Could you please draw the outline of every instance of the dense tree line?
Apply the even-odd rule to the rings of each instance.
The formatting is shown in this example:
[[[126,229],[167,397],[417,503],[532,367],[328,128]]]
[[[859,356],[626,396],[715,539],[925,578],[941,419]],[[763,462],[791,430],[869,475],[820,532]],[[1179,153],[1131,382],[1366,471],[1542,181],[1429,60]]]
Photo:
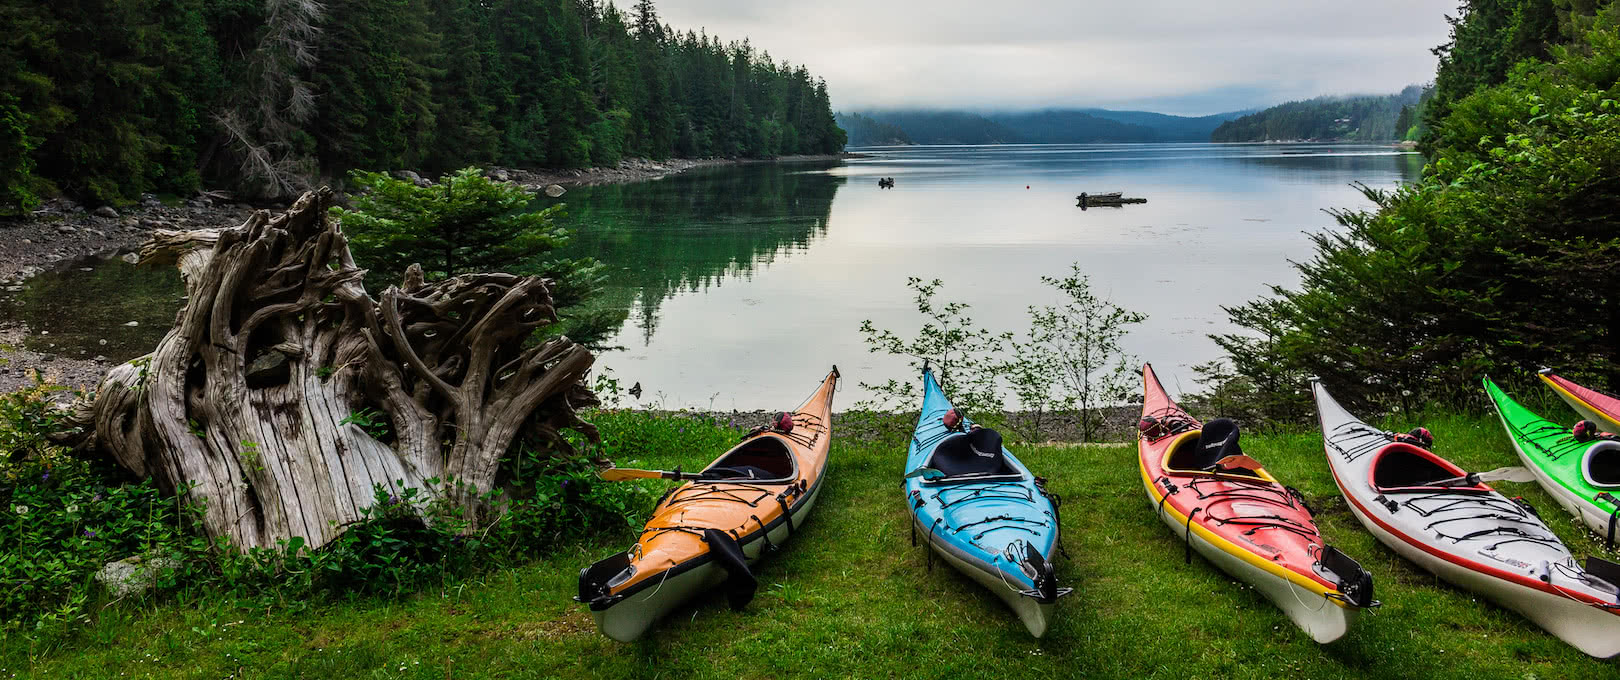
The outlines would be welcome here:
[[[1425,93],[1425,87],[1409,86],[1397,94],[1377,96],[1328,96],[1285,103],[1223,123],[1211,133],[1210,142],[1249,142],[1283,140],[1334,140],[1383,141],[1403,139],[1415,123],[1415,113]]]
[[[1302,284],[1226,311],[1246,332],[1215,336],[1230,358],[1215,374],[1218,395],[1234,398],[1230,405],[1264,416],[1301,420],[1310,413],[1305,377],[1319,375],[1350,401],[1408,408],[1430,401],[1458,401],[1477,394],[1477,379],[1484,374],[1506,381],[1528,380],[1537,368],[1549,366],[1590,384],[1620,389],[1620,292],[1609,271],[1620,256],[1620,53],[1620,11],[1593,7],[1594,15],[1570,19],[1578,38],[1546,47],[1546,61],[1527,57],[1511,67],[1502,83],[1479,86],[1450,102],[1443,117],[1431,117],[1430,161],[1420,182],[1389,191],[1366,191],[1376,209],[1335,213],[1343,229],[1315,235],[1315,257],[1298,265]],[[1471,21],[1507,26],[1524,11],[1488,0],[1469,3],[1455,34],[1469,35]],[[1442,76],[1455,62],[1442,61]]]
[[[801,67],[779,62],[750,45],[662,25],[651,0],[641,0],[626,12],[597,0],[76,0],[57,2],[0,0],[0,118],[0,214],[24,211],[41,197],[57,191],[95,203],[120,202],[149,191],[186,192],[207,184],[261,197],[283,196],[352,169],[417,169],[435,173],[474,164],[563,167],[615,164],[624,156],[750,157],[837,152],[846,141],[831,112],[826,84]]]

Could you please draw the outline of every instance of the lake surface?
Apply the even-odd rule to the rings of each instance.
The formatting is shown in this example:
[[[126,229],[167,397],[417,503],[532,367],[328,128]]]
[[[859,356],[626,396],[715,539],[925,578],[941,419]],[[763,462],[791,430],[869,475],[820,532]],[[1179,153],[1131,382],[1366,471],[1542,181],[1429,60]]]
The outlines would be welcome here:
[[[797,404],[835,363],[847,379],[834,407],[842,409],[867,396],[858,384],[914,379],[903,359],[869,354],[858,330],[863,319],[908,336],[922,323],[905,283],[908,276],[944,280],[943,298],[971,304],[974,321],[993,330],[1023,330],[1028,306],[1058,301],[1039,279],[1079,263],[1097,292],[1149,318],[1124,341],[1130,353],[1152,362],[1173,392],[1197,390],[1191,366],[1221,356],[1206,334],[1232,331],[1220,306],[1237,305],[1298,279],[1287,261],[1311,256],[1307,233],[1337,228],[1324,209],[1368,207],[1352,183],[1384,188],[1418,177],[1422,158],[1384,146],[1320,144],[1272,145],[1148,144],[894,147],[857,149],[868,157],[838,162],[759,164],[702,169],[651,182],[572,189],[562,199],[576,237],[567,254],[600,258],[610,269],[603,304],[622,311],[626,321],[609,343],[624,348],[599,357],[625,385],[642,383],[641,405],[726,409],[787,409]],[[123,361],[150,350],[172,319],[182,292],[173,271],[148,271],[111,259],[33,278],[9,303],[9,315],[25,319],[36,332],[29,345],[68,356],[105,355]],[[1080,210],[1074,197],[1082,191],[1146,197],[1147,204]],[[895,177],[896,189],[880,190],[878,177]]]
[[[626,349],[600,358],[625,384],[642,383],[642,404],[720,409],[789,408],[807,393],[829,365],[838,364],[846,378],[839,409],[867,396],[857,383],[915,379],[902,359],[869,354],[858,330],[864,319],[907,336],[921,324],[905,282],[908,276],[944,280],[943,297],[972,305],[975,322],[995,330],[1026,329],[1028,305],[1057,302],[1039,276],[1063,274],[1075,262],[1090,276],[1094,290],[1149,318],[1124,341],[1130,352],[1152,362],[1173,392],[1196,389],[1192,366],[1221,356],[1206,334],[1233,330],[1221,310],[1298,280],[1287,260],[1311,256],[1307,232],[1337,228],[1324,209],[1368,207],[1352,183],[1383,187],[1417,179],[1422,157],[1374,145],[1278,145],[1144,144],[894,147],[856,149],[869,157],[837,163],[747,166],[709,169],[651,183],[576,189],[565,196],[578,237],[572,252],[599,257],[613,267],[611,295],[632,311],[613,343]],[[1074,198],[1082,191],[1146,197],[1147,204],[1080,210]],[[895,177],[896,189],[878,189],[879,177]]]

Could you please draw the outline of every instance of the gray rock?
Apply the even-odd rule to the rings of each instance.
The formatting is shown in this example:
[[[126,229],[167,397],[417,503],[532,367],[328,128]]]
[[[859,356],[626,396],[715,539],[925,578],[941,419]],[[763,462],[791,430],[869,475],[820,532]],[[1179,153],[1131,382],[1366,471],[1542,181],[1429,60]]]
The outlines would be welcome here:
[[[509,173],[505,170],[500,168],[495,168],[488,171],[488,177],[493,180],[498,181],[510,181],[511,177]]]
[[[140,256],[138,252],[129,252],[120,256],[120,259],[130,264],[139,264]]]
[[[54,362],[57,358],[56,354],[46,353],[40,356],[40,361],[48,363],[50,362]]]
[[[68,225],[60,225],[57,230],[60,233],[64,234],[68,234],[76,232],[78,230],[76,228]]]
[[[244,377],[249,386],[260,387],[286,383],[290,378],[290,368],[288,357],[282,352],[275,350],[269,350],[255,358],[250,364]]]
[[[423,182],[423,178],[416,172],[408,170],[399,170],[391,173],[395,178],[412,182],[419,185]]]
[[[117,218],[119,215],[116,210],[109,206],[103,206],[96,209],[93,214],[99,217],[110,218]]]
[[[560,185],[556,184],[553,184],[546,187],[544,191],[547,196],[552,198],[556,198],[560,197],[566,193],[566,189]]]
[[[139,327],[139,321],[131,321],[122,325],[130,327]]]
[[[115,598],[143,592],[152,587],[160,570],[176,568],[177,563],[169,558],[159,557],[144,560],[138,555],[108,563],[95,574],[95,579],[105,587]]]

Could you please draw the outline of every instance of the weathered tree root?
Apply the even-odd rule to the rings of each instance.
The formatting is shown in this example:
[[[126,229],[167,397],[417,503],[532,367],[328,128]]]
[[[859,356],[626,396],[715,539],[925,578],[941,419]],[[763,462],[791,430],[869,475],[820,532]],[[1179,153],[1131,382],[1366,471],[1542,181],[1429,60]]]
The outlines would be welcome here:
[[[79,416],[93,436],[90,442],[126,468],[204,505],[203,528],[243,548],[266,547],[298,535],[315,547],[330,541],[374,502],[376,484],[395,494],[412,487],[463,508],[475,527],[485,514],[503,457],[519,436],[535,446],[566,451],[562,430],[575,429],[595,441],[596,429],[578,418],[575,409],[597,403],[581,381],[594,360],[590,352],[562,336],[526,346],[534,330],[557,320],[545,280],[504,274],[474,274],[426,284],[418,267],[374,301],[367,293],[342,233],[328,213],[332,192],[325,188],[305,194],[283,215],[260,211],[239,228],[159,232],[141,249],[144,262],[175,262],[190,294],[173,327],[150,355],[113,368]]]

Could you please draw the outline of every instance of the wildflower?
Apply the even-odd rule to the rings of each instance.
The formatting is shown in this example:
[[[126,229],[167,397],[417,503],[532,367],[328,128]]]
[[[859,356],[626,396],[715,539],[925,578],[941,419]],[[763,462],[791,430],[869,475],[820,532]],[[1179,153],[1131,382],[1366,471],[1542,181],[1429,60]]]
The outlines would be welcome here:
[[[69,504],[65,509],[66,512],[70,514],[77,513],[80,507],[76,504]]]
[[[559,486],[564,489],[568,487],[571,481],[567,479],[562,479]]]
[[[50,476],[50,472],[46,472],[44,473],[43,473],[41,478],[43,482],[44,481],[48,480]]]
[[[83,533],[85,538],[94,538],[98,534],[93,530],[86,529]]]
[[[398,496],[391,495],[389,498],[389,505],[398,505],[402,502]]]
[[[29,510],[28,506],[19,504],[14,506],[13,509],[14,513],[20,515],[26,515]]]
[[[103,495],[99,492],[93,496],[92,501],[97,503],[103,499]]]

